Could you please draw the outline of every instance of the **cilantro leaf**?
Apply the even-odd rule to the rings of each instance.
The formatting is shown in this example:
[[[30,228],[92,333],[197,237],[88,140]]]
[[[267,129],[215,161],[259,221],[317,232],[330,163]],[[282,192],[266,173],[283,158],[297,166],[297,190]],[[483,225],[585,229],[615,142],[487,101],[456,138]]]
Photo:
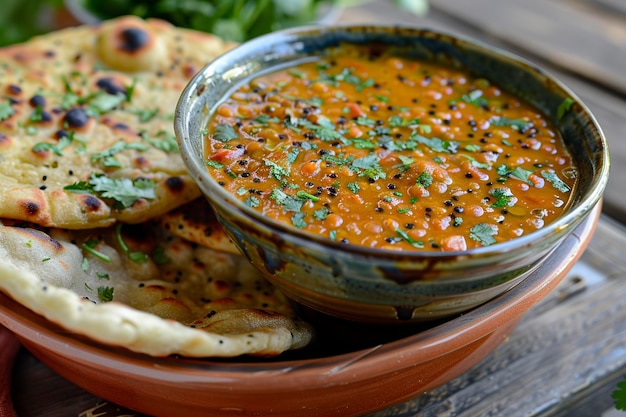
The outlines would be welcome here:
[[[551,171],[543,170],[541,172],[541,176],[552,184],[553,187],[562,192],[565,193],[569,192],[571,189],[566,183],[561,180],[555,172]]]
[[[392,127],[405,127],[413,125],[418,125],[420,120],[418,119],[420,118],[409,119],[405,119],[397,115],[392,115],[388,120],[389,125]]]
[[[534,123],[520,119],[509,119],[503,116],[499,117],[491,117],[490,123],[494,126],[509,126],[514,128],[523,133],[531,127],[532,127]]]
[[[286,169],[274,162],[264,158],[265,165],[270,167],[270,175],[275,179],[279,181],[283,181],[283,177],[288,177],[289,173],[287,169]]]
[[[255,196],[250,196],[244,200],[244,204],[245,204],[250,207],[254,208],[259,206],[260,204],[260,203],[259,199]]]
[[[474,240],[478,241],[480,243],[484,246],[488,246],[496,243],[496,239],[492,236],[496,235],[496,230],[491,226],[485,223],[479,223],[470,229],[470,233],[469,237]]]
[[[618,382],[617,387],[612,393],[611,395],[614,401],[615,408],[622,411],[626,411],[626,376],[622,381]]]
[[[559,105],[557,109],[557,119],[562,119],[567,112],[570,111],[571,108],[575,102],[574,100],[568,97],[566,97]]]
[[[351,182],[347,184],[347,187],[352,193],[356,194],[360,191],[360,187],[358,183],[356,182]]]
[[[255,118],[254,121],[255,122],[262,125],[262,126],[267,127],[269,123],[279,123],[280,119],[276,117],[271,117],[265,114],[261,114]]]
[[[329,154],[325,154],[320,158],[324,161],[330,164],[340,166],[345,165],[352,162],[355,156],[351,155],[346,158]]]
[[[421,186],[425,188],[429,187],[432,183],[433,179],[431,174],[427,172],[423,171],[416,179],[416,184]]]
[[[349,144],[349,142],[342,134],[335,130],[335,127],[330,120],[324,117],[318,117],[317,124],[312,123],[306,119],[301,118],[298,122],[298,125],[310,130],[317,138],[325,142],[341,141],[344,144]]]
[[[303,220],[306,216],[306,214],[302,212],[296,212],[292,215],[291,219],[292,223],[296,228],[301,228],[299,229],[306,227],[307,223]]]
[[[108,112],[118,107],[121,103],[125,102],[127,98],[125,94],[120,93],[113,95],[99,92],[87,99],[87,107],[86,112],[90,115],[96,117]]]
[[[406,232],[400,229],[396,229],[395,231],[400,237],[413,246],[417,248],[421,248],[425,247],[423,242],[412,239]]]
[[[422,136],[418,134],[414,131],[411,135],[410,139],[425,145],[431,149],[436,152],[448,153],[452,154],[457,152],[459,144],[459,142],[455,141],[443,140],[435,137],[429,138]]]
[[[472,165],[473,166],[479,168],[485,169],[489,169],[491,168],[489,164],[480,162],[475,158],[469,155],[465,154],[459,154],[463,157],[464,157],[469,160]]]
[[[10,102],[8,101],[3,101],[0,105],[0,121],[2,121],[6,120],[12,116],[15,112]]]
[[[100,286],[99,288],[98,286],[98,296],[102,302],[109,302],[113,300],[114,293],[114,289],[115,288],[111,287]]]
[[[140,198],[152,199],[156,198],[155,187],[154,182],[150,180],[140,179],[133,181],[128,178],[117,178],[113,179],[101,174],[92,173],[88,183],[81,181],[65,187],[64,190],[72,192],[93,194],[94,193],[105,198],[110,198],[121,204],[123,208],[127,208]]]
[[[379,163],[379,158],[375,153],[371,153],[365,157],[354,159],[351,164],[351,169],[359,173],[360,171],[359,176],[366,176],[373,180],[384,179],[386,178],[386,174],[382,168]]]
[[[330,214],[330,210],[326,207],[323,207],[318,210],[314,211],[313,216],[316,220],[323,220],[327,218],[328,214]]]
[[[483,90],[474,90],[469,93],[462,95],[461,100],[465,102],[476,106],[481,107],[487,106],[488,101],[483,95]]]
[[[152,110],[142,109],[128,109],[129,113],[136,115],[139,119],[140,122],[144,123],[149,121],[155,117],[158,113],[159,112],[159,108],[157,107]]]
[[[214,138],[222,142],[228,142],[232,140],[238,139],[238,135],[234,128],[230,125],[225,123],[219,123],[215,128],[214,134]]]
[[[278,188],[275,188],[270,195],[270,199],[274,200],[279,204],[287,211],[291,211],[298,212],[301,210],[302,206],[306,200],[290,195],[284,192]]]
[[[313,201],[314,202],[315,202],[319,201],[319,197],[316,196],[306,192],[307,191],[301,190],[299,190],[296,194],[299,198],[307,200],[306,199]]]
[[[501,208],[512,205],[512,201],[514,196],[510,189],[506,187],[500,187],[496,188],[489,189],[489,194],[496,198],[498,200],[490,205],[493,208]]]
[[[143,140],[156,148],[164,151],[170,153],[179,153],[178,143],[177,143],[175,135],[165,131],[160,131],[158,134],[159,138],[151,138],[144,135]]]
[[[400,172],[404,172],[410,169],[410,165],[414,163],[416,159],[402,155],[398,155],[399,160],[400,158],[401,164],[394,165],[393,168],[399,169]]]

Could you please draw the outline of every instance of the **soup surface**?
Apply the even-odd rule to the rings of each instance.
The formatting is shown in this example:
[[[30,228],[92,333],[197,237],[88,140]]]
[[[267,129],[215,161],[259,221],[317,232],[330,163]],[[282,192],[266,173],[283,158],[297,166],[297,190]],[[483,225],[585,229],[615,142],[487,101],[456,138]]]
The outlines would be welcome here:
[[[218,107],[206,130],[206,167],[221,186],[263,215],[339,242],[383,249],[457,251],[507,241],[539,229],[557,218],[566,206],[578,174],[557,130],[535,109],[482,78],[474,78],[457,69],[391,56],[373,58],[351,53],[306,63],[259,77],[242,86]]]

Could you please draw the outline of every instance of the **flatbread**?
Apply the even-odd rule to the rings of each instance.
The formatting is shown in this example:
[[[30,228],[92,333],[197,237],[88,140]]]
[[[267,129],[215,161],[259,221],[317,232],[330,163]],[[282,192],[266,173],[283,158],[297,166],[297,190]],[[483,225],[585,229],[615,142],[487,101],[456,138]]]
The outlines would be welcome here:
[[[63,30],[37,37],[26,43],[0,49],[0,196],[0,217],[23,220],[46,226],[70,229],[86,229],[109,226],[118,220],[129,223],[147,221],[200,196],[200,192],[188,174],[177,149],[172,123],[173,114],[180,93],[191,76],[207,63],[232,46],[212,35],[174,27],[163,21],[124,17],[94,27],[82,26]]]
[[[235,254],[240,253],[219,222],[213,210],[204,197],[202,197],[173,210],[165,214],[157,219],[159,224],[172,234],[187,240],[212,249],[217,251]]]
[[[240,256],[217,252],[168,234],[154,223],[127,225],[87,231],[73,231],[57,229],[46,231],[28,227],[0,226],[0,289],[28,308],[67,329],[101,342],[156,356],[176,354],[191,357],[229,357],[241,355],[272,356],[307,345],[313,338],[313,328],[296,318],[289,301],[262,277]]]

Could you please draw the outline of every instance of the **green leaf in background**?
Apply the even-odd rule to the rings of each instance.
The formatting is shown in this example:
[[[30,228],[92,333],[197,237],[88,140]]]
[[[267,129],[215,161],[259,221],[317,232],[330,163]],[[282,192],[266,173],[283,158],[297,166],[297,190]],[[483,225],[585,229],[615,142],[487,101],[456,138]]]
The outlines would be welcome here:
[[[51,17],[54,10],[62,6],[64,0],[2,0],[0,3],[0,46],[26,41],[33,36],[43,33],[52,29],[52,21]],[[41,23],[48,22],[49,26]]]

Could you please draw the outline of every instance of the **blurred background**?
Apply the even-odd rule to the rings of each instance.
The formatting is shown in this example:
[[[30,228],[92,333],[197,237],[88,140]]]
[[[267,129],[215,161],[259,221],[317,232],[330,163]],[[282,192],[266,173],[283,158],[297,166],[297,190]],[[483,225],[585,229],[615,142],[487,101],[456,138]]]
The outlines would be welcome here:
[[[367,0],[112,0],[2,0],[0,7],[0,46],[24,41],[33,36],[56,28],[78,23],[94,24],[101,20],[131,14],[146,18],[153,17],[167,20],[178,26],[210,32],[228,40],[239,42],[279,29],[319,21],[334,21],[341,12],[347,8],[366,3]],[[427,0],[393,0],[394,6],[419,16],[427,11]]]

